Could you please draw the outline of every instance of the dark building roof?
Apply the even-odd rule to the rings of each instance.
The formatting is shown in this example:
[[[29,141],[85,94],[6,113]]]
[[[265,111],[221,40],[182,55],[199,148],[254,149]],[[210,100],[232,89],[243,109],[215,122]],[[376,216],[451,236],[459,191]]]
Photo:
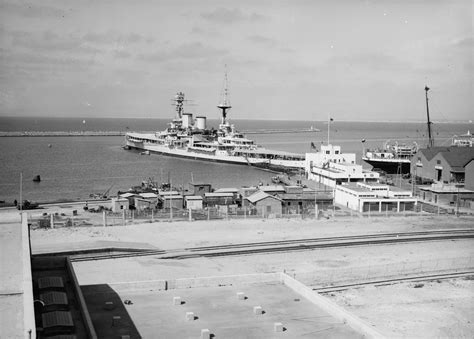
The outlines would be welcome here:
[[[420,151],[425,157],[428,161],[429,161],[440,152],[443,152],[449,150],[449,147],[434,147],[430,148],[427,148],[419,149],[419,153]]]
[[[421,149],[419,150],[425,157],[428,161],[430,161],[439,154],[442,156],[451,167],[452,171],[457,172],[463,172],[465,167],[474,157],[474,148],[470,147],[431,147],[433,148]]]
[[[474,148],[470,147],[452,147],[445,151],[441,152],[441,156],[446,160],[451,167],[452,171],[457,172],[464,172],[464,168],[474,157]]]

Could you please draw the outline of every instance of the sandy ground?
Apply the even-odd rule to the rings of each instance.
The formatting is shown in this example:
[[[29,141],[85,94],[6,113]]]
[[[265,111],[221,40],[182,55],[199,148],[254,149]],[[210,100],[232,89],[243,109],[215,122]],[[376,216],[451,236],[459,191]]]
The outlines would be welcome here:
[[[368,287],[332,293],[328,296],[337,303],[369,323],[374,325],[377,329],[388,337],[423,338],[472,338],[474,334],[474,280],[459,279],[425,282],[421,288],[414,288],[415,283],[405,283],[388,286],[374,287]]]
[[[182,222],[159,222],[124,226],[102,227],[81,227],[50,229],[39,229],[31,231],[33,251],[37,248],[46,248],[60,244],[67,248],[68,243],[103,240],[147,243],[161,249],[169,249],[224,244],[321,237],[363,234],[416,231],[441,229],[474,228],[474,217],[459,218],[426,216],[427,217],[401,217],[364,219],[356,218],[352,219],[296,220],[277,219],[255,220],[225,220]]]

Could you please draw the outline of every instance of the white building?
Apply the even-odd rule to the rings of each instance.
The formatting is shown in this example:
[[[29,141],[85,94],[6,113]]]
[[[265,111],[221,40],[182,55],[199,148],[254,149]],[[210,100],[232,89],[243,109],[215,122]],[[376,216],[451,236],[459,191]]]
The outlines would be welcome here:
[[[366,182],[374,182],[379,180],[379,173],[363,169],[361,165],[356,164],[356,157],[355,153],[341,153],[341,147],[333,145],[322,145],[320,152],[310,153],[306,153],[305,172],[309,180],[313,180],[333,188],[343,183],[357,182],[361,181]]]
[[[375,183],[367,183],[360,182],[348,184],[337,185],[335,189],[335,202],[338,204],[359,212],[365,212],[369,211],[380,212],[398,212],[411,211],[417,203],[417,199],[413,197],[411,191],[383,184]]]
[[[186,208],[194,210],[199,210],[203,209],[203,197],[199,195],[195,196],[194,195],[190,196],[185,196],[185,202]]]
[[[112,198],[111,201],[111,206],[112,212],[117,213],[115,212],[120,212],[123,210],[128,210],[129,208],[129,200],[126,198],[122,198],[118,197],[120,198]]]

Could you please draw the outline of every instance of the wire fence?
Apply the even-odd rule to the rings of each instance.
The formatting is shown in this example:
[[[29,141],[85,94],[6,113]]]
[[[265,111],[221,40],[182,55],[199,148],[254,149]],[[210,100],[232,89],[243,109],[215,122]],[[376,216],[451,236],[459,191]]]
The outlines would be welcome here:
[[[424,215],[450,216],[457,215],[474,215],[474,211],[461,213],[455,208],[447,208],[423,203],[419,203],[399,212],[388,208],[384,210],[376,209],[369,209],[365,212],[357,212],[350,209],[334,205],[324,205],[317,209],[313,208],[305,208],[297,211],[291,210],[283,210],[284,213],[270,213],[263,209],[224,206],[218,207],[210,207],[196,210],[171,208],[161,209],[123,210],[113,213],[110,209],[103,207],[91,210],[78,210],[51,213],[28,212],[28,221],[33,227],[48,228],[80,226],[123,226],[132,224],[163,222],[211,220],[234,220],[257,219],[282,219],[335,220],[369,218],[379,218],[408,217]]]

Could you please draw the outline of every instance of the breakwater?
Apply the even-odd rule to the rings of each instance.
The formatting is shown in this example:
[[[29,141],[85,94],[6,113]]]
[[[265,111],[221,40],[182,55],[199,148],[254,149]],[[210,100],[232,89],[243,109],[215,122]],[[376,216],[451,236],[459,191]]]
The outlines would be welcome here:
[[[74,137],[81,136],[124,136],[126,132],[122,131],[0,131],[0,137],[38,137],[71,136],[76,136]]]
[[[37,137],[72,136],[76,137],[81,136],[124,136],[128,132],[122,131],[0,131],[0,137]],[[290,133],[297,133],[318,132],[321,130],[315,129],[260,129],[256,130],[245,130],[240,132],[247,134],[267,134]],[[144,133],[155,133],[153,132],[141,132]]]

